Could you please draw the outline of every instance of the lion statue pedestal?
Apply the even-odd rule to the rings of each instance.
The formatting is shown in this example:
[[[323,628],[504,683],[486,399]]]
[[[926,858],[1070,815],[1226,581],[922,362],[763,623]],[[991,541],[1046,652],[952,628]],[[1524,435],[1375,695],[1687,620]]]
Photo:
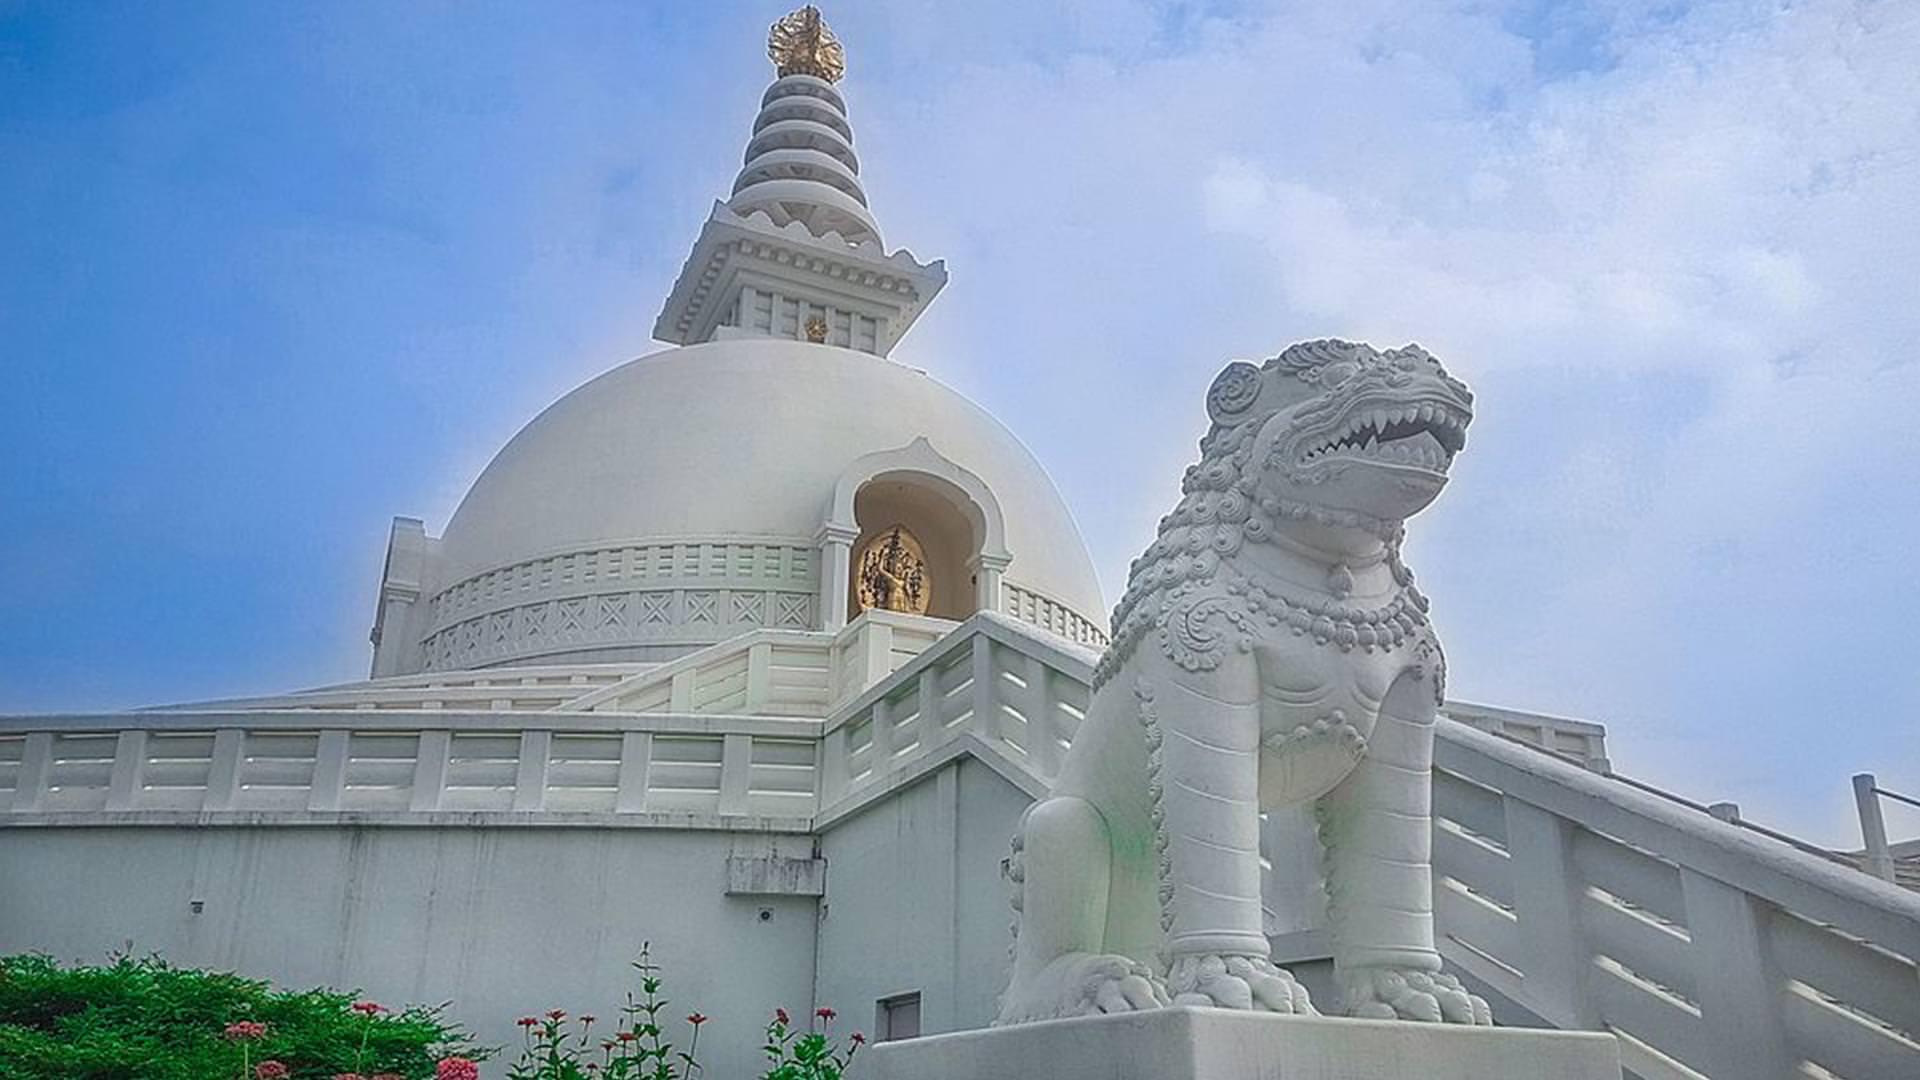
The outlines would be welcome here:
[[[953,1033],[879,1044],[862,1056],[861,1075],[868,1080],[1621,1080],[1617,1041],[1607,1034],[1463,1025],[1370,1021],[1177,1006]]]

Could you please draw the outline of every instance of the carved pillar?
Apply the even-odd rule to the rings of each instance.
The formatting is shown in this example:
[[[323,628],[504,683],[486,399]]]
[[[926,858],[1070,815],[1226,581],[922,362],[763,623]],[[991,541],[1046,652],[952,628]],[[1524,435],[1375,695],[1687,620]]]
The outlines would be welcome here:
[[[819,552],[821,630],[832,632],[842,629],[849,620],[849,599],[851,587],[850,568],[852,544],[858,538],[859,530],[851,526],[830,522],[822,526],[815,539]]]
[[[1012,560],[1009,554],[992,554],[981,552],[968,559],[967,568],[974,580],[976,610],[1000,612],[1003,600],[1002,591],[1004,571]]]

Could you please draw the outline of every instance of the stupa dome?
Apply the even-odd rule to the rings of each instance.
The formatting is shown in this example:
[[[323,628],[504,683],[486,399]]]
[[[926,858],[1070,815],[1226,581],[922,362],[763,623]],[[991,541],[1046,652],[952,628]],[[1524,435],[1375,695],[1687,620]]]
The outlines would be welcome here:
[[[1024,445],[985,411],[918,369],[853,349],[774,338],[736,338],[670,349],[630,361],[575,389],[531,421],[496,455],[467,493],[438,542],[425,539],[420,575],[425,621],[413,628],[421,654],[398,660],[391,672],[559,660],[658,660],[757,626],[800,630],[830,628],[851,613],[826,565],[858,549],[862,537],[903,522],[925,546],[935,591],[928,615],[960,619],[984,607],[1039,623],[1080,641],[1097,642],[1105,621],[1098,581],[1083,540],[1052,482]]]

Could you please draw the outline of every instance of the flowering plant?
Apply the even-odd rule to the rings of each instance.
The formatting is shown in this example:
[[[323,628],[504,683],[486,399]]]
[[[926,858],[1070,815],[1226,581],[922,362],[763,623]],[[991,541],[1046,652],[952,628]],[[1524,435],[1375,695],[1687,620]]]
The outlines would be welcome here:
[[[805,1032],[794,1028],[789,1015],[784,1008],[777,1009],[766,1030],[766,1041],[763,1048],[773,1066],[760,1080],[840,1080],[856,1053],[865,1043],[865,1037],[857,1032],[851,1036],[844,1054],[829,1037],[829,1028],[837,1013],[832,1008],[822,1007],[815,1010],[814,1017],[818,1022],[817,1029],[811,1019]]]
[[[103,966],[63,966],[42,955],[0,956],[0,1078],[7,1080],[72,1080],[77,1077],[137,1077],[146,1080],[314,1080],[351,1075],[357,1080],[432,1080],[436,1061],[454,1055],[477,1061],[486,1054],[437,1009],[408,1008],[374,1015],[354,1007],[359,997],[329,990],[276,991],[266,983],[230,974],[171,967],[159,959],[118,956]],[[355,1065],[356,1050],[364,1045],[363,1064]]]
[[[557,1009],[546,1013],[544,1019],[528,1016],[517,1021],[527,1040],[521,1057],[509,1072],[509,1080],[685,1080],[698,1074],[701,1068],[695,1059],[700,1029],[709,1019],[697,1011],[686,1017],[692,1034],[685,1052],[665,1040],[660,1015],[670,1002],[661,996],[665,984],[659,967],[650,961],[650,945],[643,942],[638,959],[630,965],[640,972],[641,998],[628,993],[620,1026],[594,1044],[592,1030],[596,1017],[584,1014],[576,1022],[579,1030],[569,1033],[564,1024],[567,1013]]]

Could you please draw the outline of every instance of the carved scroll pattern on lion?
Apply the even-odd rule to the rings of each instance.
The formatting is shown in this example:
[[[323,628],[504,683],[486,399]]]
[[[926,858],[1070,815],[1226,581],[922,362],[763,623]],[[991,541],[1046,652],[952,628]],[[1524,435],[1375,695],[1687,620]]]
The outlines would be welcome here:
[[[1310,803],[1318,825],[1337,978],[1352,1016],[1489,1024],[1488,1005],[1441,971],[1432,922],[1430,791],[1434,720],[1443,694],[1445,663],[1422,597],[1399,557],[1404,521],[1438,497],[1471,418],[1471,392],[1417,345],[1388,351],[1330,339],[1294,345],[1261,366],[1236,361],[1215,379],[1205,399],[1212,425],[1182,483],[1183,497],[1133,571],[1113,619],[1113,643],[1095,671],[1093,699],[1050,795],[1027,811],[1014,842],[1016,932],[1013,972],[998,1023],[1192,1004],[1299,1014],[1315,1011],[1304,988],[1272,962],[1263,928],[1259,836],[1261,810]]]

